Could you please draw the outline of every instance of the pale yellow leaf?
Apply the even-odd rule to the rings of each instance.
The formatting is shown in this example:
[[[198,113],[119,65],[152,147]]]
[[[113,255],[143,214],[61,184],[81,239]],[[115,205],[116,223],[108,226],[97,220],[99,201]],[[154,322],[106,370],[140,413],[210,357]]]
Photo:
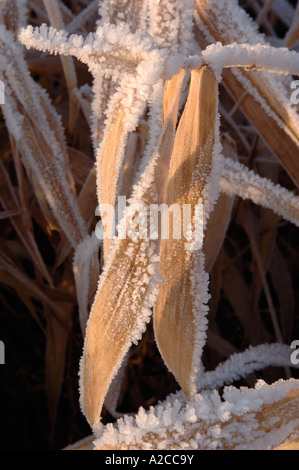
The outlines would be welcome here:
[[[202,250],[187,251],[185,245],[187,240],[184,234],[179,239],[171,238],[161,240],[160,272],[164,282],[160,289],[155,310],[155,332],[157,344],[164,361],[175,376],[188,398],[195,390],[195,378],[199,365],[200,351],[205,337],[206,321],[205,315],[207,306],[206,276],[203,270],[203,259]],[[217,82],[214,75],[204,66],[199,70],[192,71],[189,95],[178,128],[176,135],[168,180],[166,202],[169,208],[174,202],[182,209],[184,204],[190,204],[193,218],[195,213],[195,205],[202,201],[204,205],[204,212],[208,212],[208,203],[205,199],[205,190],[210,180],[213,166],[213,157],[215,142],[218,97]],[[202,282],[199,287],[197,277],[202,277]]]

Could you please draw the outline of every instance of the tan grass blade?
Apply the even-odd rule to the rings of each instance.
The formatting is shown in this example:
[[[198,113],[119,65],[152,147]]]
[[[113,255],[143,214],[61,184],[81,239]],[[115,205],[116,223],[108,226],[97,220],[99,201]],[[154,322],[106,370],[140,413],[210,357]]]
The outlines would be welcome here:
[[[286,34],[284,40],[284,44],[285,46],[290,48],[291,49],[296,44],[299,39],[299,5],[297,2],[297,5],[294,16],[293,21],[290,28]]]
[[[299,184],[299,162],[297,158],[299,143],[299,134],[298,115],[291,106],[289,93],[286,89],[284,80],[278,76],[270,76],[262,72],[249,70],[223,70],[222,76],[231,94],[240,105],[241,109],[272,151],[279,159],[295,183]],[[204,49],[210,43],[219,41],[224,44],[230,44],[234,42],[253,43],[264,43],[264,37],[258,34],[252,24],[248,15],[238,6],[233,1],[227,0],[223,3],[212,0],[195,0],[196,39]]]
[[[216,391],[210,395],[202,394],[196,395],[192,401],[183,404],[181,393],[169,398],[163,403],[148,411],[141,409],[135,417],[127,420],[120,419],[115,426],[107,425],[100,437],[93,442],[95,450],[109,450],[113,449],[126,450],[159,450],[163,449],[172,450],[264,450],[297,445],[299,433],[298,413],[299,409],[299,387],[298,380],[292,379],[288,381],[279,381],[270,386],[262,381],[258,382],[255,389],[228,387],[224,388],[223,402]],[[223,419],[219,417],[218,410]]]
[[[161,240],[160,273],[164,281],[161,287],[155,308],[155,333],[157,344],[164,361],[173,373],[188,398],[195,392],[195,382],[199,367],[200,355],[205,339],[207,303],[208,299],[207,286],[207,276],[203,270],[204,256],[201,250],[186,251],[185,244],[188,240],[183,236],[179,239]],[[191,204],[192,221],[195,214],[195,205],[202,201],[204,208],[204,218],[208,217],[210,209],[205,193],[214,171],[214,161],[217,129],[217,113],[218,95],[217,82],[214,76],[206,67],[192,71],[189,94],[186,105],[177,130],[168,178],[166,202],[169,208],[174,202],[182,208],[184,204]],[[168,331],[172,334],[170,341]]]
[[[158,280],[156,280],[157,244],[155,240],[132,239],[128,237],[116,240],[111,249],[102,273],[86,330],[84,353],[81,361],[80,382],[81,404],[84,412],[91,426],[96,426],[99,419],[104,399],[113,378],[117,372],[132,342],[138,341],[151,314],[150,308],[155,300]],[[157,192],[161,192],[161,181],[169,164],[174,138],[180,90],[184,76],[182,72],[182,77],[171,110],[163,128],[158,148],[152,159],[133,196],[147,207],[156,200],[155,186]],[[132,220],[133,216],[127,216],[127,228]]]
[[[299,439],[294,440],[290,439],[289,442],[282,444],[275,448],[275,450],[299,450]]]

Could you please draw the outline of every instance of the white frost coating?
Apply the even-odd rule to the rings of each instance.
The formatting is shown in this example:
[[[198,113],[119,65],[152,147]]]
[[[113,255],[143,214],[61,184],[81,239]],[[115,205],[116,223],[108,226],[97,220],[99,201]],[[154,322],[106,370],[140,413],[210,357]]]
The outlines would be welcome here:
[[[260,449],[269,449],[282,442],[287,438],[290,432],[299,423],[299,419],[296,415],[289,426],[282,427],[262,436],[258,421],[253,414],[260,411],[263,405],[275,403],[285,398],[290,391],[298,387],[295,378],[288,381],[281,380],[270,386],[262,381],[258,382],[255,389],[225,387],[222,401],[217,391],[205,391],[194,396],[190,401],[186,402],[181,391],[169,396],[165,401],[146,411],[141,407],[136,417],[126,417],[117,421],[116,425],[108,424],[93,443],[95,451],[105,445],[112,447],[149,450],[154,449],[165,449],[169,450],[180,449],[220,449],[224,447],[230,448],[237,445],[247,450],[253,447]]]
[[[246,199],[250,199],[255,203],[263,207],[272,209],[276,213],[297,226],[299,226],[299,197],[293,194],[285,188],[273,183],[268,179],[260,176],[240,163],[236,162],[231,159],[223,159],[223,169],[220,181],[220,187],[221,191],[229,195],[236,195]]]
[[[20,40],[28,47],[34,47],[38,49],[66,55],[71,54],[87,64],[95,77],[104,75],[120,82],[116,91],[113,95],[105,112],[107,118],[105,126],[107,130],[115,112],[115,104],[119,102],[119,106],[125,111],[124,127],[116,157],[115,165],[116,179],[122,164],[127,136],[129,132],[134,131],[143,112],[151,94],[153,85],[157,82],[163,72],[163,65],[165,54],[153,48],[153,42],[149,36],[145,36],[139,32],[132,34],[127,25],[121,23],[116,26],[112,25],[98,27],[96,33],[90,33],[84,41],[82,36],[73,35],[68,38],[66,32],[49,28],[44,25],[34,30],[31,26],[20,32]],[[105,141],[105,137],[97,150],[97,167],[100,168]],[[97,189],[99,203],[105,202],[102,197],[100,179],[98,179]],[[94,119],[93,129],[94,138],[97,134],[98,119]],[[100,83],[96,78],[94,92],[96,98]]]
[[[147,0],[149,16],[149,33],[153,38],[158,47],[162,49],[166,49],[171,54],[182,52],[183,54],[194,53],[195,43],[193,35],[193,20],[194,0]]]
[[[196,393],[196,383],[201,375],[202,371],[201,359],[204,346],[206,342],[206,333],[208,322],[207,318],[208,310],[208,303],[210,296],[208,288],[209,284],[209,276],[205,271],[205,260],[203,250],[193,251],[192,266],[190,277],[190,292],[192,300],[193,318],[195,329],[195,334],[192,363],[190,377],[191,393]],[[214,127],[214,134],[209,137],[201,150],[197,167],[193,173],[191,186],[195,186],[201,182],[205,177],[205,172],[208,172],[207,182],[200,199],[196,204],[203,204],[203,220],[199,221],[205,229],[210,214],[219,195],[219,181],[222,168],[222,162],[221,153],[222,147],[220,142],[219,125],[219,115],[217,112]],[[211,168],[205,168],[202,163],[205,159],[205,152],[212,153],[212,163]],[[195,216],[193,222],[193,228],[196,221]],[[218,110],[218,95],[216,108]]]
[[[48,27],[44,24],[34,29],[31,25],[21,30],[19,36],[19,41],[28,48],[33,47],[42,51],[48,51],[55,54],[68,55],[72,55],[88,65],[91,72],[96,73],[100,73],[106,76],[111,77],[115,80],[120,78],[127,74],[146,74],[148,81],[155,82],[159,77],[163,68],[163,54],[156,49],[151,38],[139,32],[132,34],[127,26],[123,23],[116,26],[112,25],[106,25],[102,27],[98,27],[95,33],[89,33],[86,38],[80,35],[71,34],[69,37],[66,31],[61,30],[59,31],[52,27]]]
[[[299,55],[296,51],[291,51],[287,48],[276,48],[269,45],[255,44],[256,45],[244,44],[239,44],[235,43],[223,46],[220,42],[207,47],[202,53],[202,58],[214,71],[216,76],[220,75],[223,68],[228,67],[254,67],[260,70],[265,70],[272,73],[277,73],[286,75],[290,74],[299,75]]]
[[[115,24],[126,23],[132,32],[140,31],[144,31],[147,29],[148,15],[148,9],[147,0],[101,0],[99,3],[99,14],[100,18],[97,23],[98,26],[102,26],[106,24]]]
[[[295,367],[291,362],[291,354],[293,350],[287,345],[276,343],[271,344],[262,344],[255,347],[251,346],[243,352],[233,354],[224,362],[218,365],[214,371],[205,372],[200,378],[197,385],[199,390],[217,388],[227,384],[232,383],[240,378],[245,377],[252,372],[260,370],[269,366],[286,367]]]
[[[265,71],[272,73],[286,75],[292,74],[299,75],[299,54],[284,47],[279,48],[260,44],[254,45],[234,43],[227,45],[217,42],[216,44],[212,44],[202,51],[201,55],[190,57],[181,63],[179,61],[179,57],[174,57],[172,60],[176,59],[177,63],[173,65],[169,58],[168,62],[169,66],[166,72],[170,73],[171,67],[183,66],[190,70],[201,67],[203,65],[208,65],[213,71],[219,82],[223,68],[241,67],[246,68],[254,68],[260,71]]]
[[[192,297],[193,321],[195,328],[195,335],[193,349],[192,363],[190,377],[191,390],[190,392],[192,396],[196,391],[196,383],[202,371],[202,366],[201,362],[202,352],[206,342],[206,333],[208,325],[207,315],[209,310],[208,303],[210,296],[208,289],[209,283],[209,275],[205,272],[204,265],[204,255],[202,251],[194,253],[193,260],[193,266],[190,275],[190,285],[191,283],[190,293]]]
[[[33,80],[28,70],[24,57],[23,48],[15,41],[13,33],[0,24],[0,42],[2,53],[0,57],[0,79],[6,82],[6,104],[2,107],[4,116],[9,130],[14,137],[21,150],[25,164],[30,167],[44,192],[48,203],[61,227],[74,247],[86,234],[85,225],[80,213],[77,202],[70,188],[69,175],[66,164],[68,158],[66,145],[63,133],[61,120],[51,103],[48,96],[38,83]],[[35,132],[40,132],[40,137],[49,154],[45,155],[41,148]],[[57,124],[52,128],[47,118]],[[21,117],[19,110],[22,106],[23,116]],[[64,201],[64,204],[57,204],[57,200]],[[52,156],[48,160],[44,159],[50,155]],[[56,184],[52,183],[56,178]]]

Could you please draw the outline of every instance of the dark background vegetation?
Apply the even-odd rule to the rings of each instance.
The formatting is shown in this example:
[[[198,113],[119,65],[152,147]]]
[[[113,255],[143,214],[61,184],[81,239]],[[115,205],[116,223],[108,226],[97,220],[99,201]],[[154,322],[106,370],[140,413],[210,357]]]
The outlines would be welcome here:
[[[66,342],[65,354],[55,358],[55,343],[60,337],[51,310],[27,292],[26,288],[12,279],[0,264],[0,339],[5,342],[6,364],[0,366],[0,449],[60,449],[89,434],[90,429],[79,408],[78,372],[83,343],[72,280],[69,281],[72,298],[66,305],[36,272],[9,218],[0,220],[0,250],[9,255],[21,271],[68,310],[68,320],[65,326]],[[274,215],[271,211],[257,207],[236,198],[227,235],[211,274],[210,326],[208,340],[204,353],[204,365],[211,370],[233,352],[242,351],[251,344],[276,341],[268,303],[258,267],[257,256],[261,258],[265,270],[267,283],[284,341],[287,345],[294,339],[299,339],[299,264],[298,260],[299,232],[297,228]],[[155,345],[151,323],[140,344],[131,350],[119,401],[119,411],[134,412],[141,406],[147,408],[177,389],[178,385],[164,365]],[[93,165],[93,154],[89,129],[82,114],[78,117],[75,134],[70,137],[67,133],[68,111],[68,94],[59,58],[28,50],[28,64],[33,77],[47,89],[64,122],[71,156],[74,148],[84,154],[83,174]],[[56,252],[60,241],[58,233],[49,234],[32,191],[27,180],[28,198],[35,237],[47,267],[55,278],[57,286],[65,273],[71,272],[71,254],[61,266],[56,266]],[[273,165],[273,158],[256,133],[250,136],[251,150],[248,154],[223,118],[222,130],[230,133],[236,141],[239,155],[243,162],[289,188],[294,189],[288,177],[278,164]],[[2,115],[0,117],[0,147],[1,157],[13,185],[17,189],[17,180],[8,135]],[[290,376],[299,377],[297,371],[270,368],[235,384],[252,386],[258,377],[270,382]],[[76,61],[76,67],[80,84],[92,82],[86,67]],[[270,17],[278,37],[284,37],[286,28],[279,19]],[[72,164],[77,183],[80,188],[80,163],[78,159]],[[64,1],[75,12],[82,8],[80,1]],[[222,88],[220,98],[228,109],[232,104]],[[245,118],[239,110],[235,119],[242,126],[248,125]],[[29,20],[31,24],[39,24],[38,17],[32,8]],[[114,421],[104,409],[103,422]],[[254,233],[254,240],[249,236],[248,219]],[[258,247],[258,255],[252,248],[255,239]],[[63,373],[61,380],[58,372],[62,367]],[[248,7],[249,13],[255,13]],[[244,5],[251,2],[240,2]]]

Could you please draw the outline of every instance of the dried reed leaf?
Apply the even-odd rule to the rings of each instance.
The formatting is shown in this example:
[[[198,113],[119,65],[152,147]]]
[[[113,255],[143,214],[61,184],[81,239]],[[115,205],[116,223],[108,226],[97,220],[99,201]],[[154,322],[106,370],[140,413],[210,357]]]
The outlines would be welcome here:
[[[266,297],[271,318],[272,324],[277,342],[283,343],[283,341],[277,316],[276,311],[274,307],[271,294],[266,276],[262,262],[260,256],[256,239],[256,234],[254,228],[254,222],[252,212],[248,206],[248,203],[243,203],[243,211],[239,215],[240,219],[242,219],[242,224],[247,233],[250,243],[254,259],[255,259],[260,274],[264,292]]]
[[[69,33],[76,33],[81,30],[84,30],[84,27],[86,27],[87,23],[90,22],[94,21],[98,19],[98,0],[93,0],[79,13],[67,24],[66,29]]]
[[[161,287],[155,308],[155,334],[158,347],[164,361],[175,376],[188,399],[195,391],[195,382],[199,367],[200,354],[205,340],[207,303],[208,299],[207,288],[207,277],[203,269],[204,257],[201,250],[187,251],[185,245],[187,241],[185,234],[179,239],[172,238],[161,241],[160,268],[160,273],[164,281]],[[213,174],[213,158],[215,154],[217,126],[217,101],[218,97],[217,82],[214,75],[204,66],[199,70],[191,71],[191,80],[189,93],[186,105],[177,130],[168,178],[166,201],[169,207],[175,202],[182,210],[183,204],[190,204],[193,223],[195,214],[195,205],[202,201],[206,218],[209,213],[208,202],[205,198],[205,192]],[[168,331],[172,332],[171,341],[168,335]]]
[[[159,48],[164,49],[172,53],[178,52],[185,54],[189,52],[193,39],[193,18],[194,0],[185,0],[182,2],[179,0],[167,1],[169,0],[154,0],[148,5],[149,13],[149,30],[150,34],[154,39]]]
[[[96,426],[98,421],[105,396],[113,378],[117,372],[132,342],[138,341],[151,314],[150,308],[155,300],[157,293],[156,264],[158,260],[157,251],[157,242],[153,240],[140,238],[132,239],[128,236],[122,239],[117,239],[111,248],[102,273],[86,329],[84,352],[81,362],[80,381],[81,404],[84,412],[91,426]],[[182,72],[180,83],[171,109],[162,131],[159,146],[133,194],[132,198],[144,204],[148,208],[152,202],[157,202],[157,194],[163,194],[163,177],[169,166],[174,137],[181,86],[184,76]],[[127,228],[134,218],[134,214],[127,218]]]
[[[228,226],[234,202],[234,198],[221,193],[209,218],[205,234],[203,250],[205,257],[205,268],[207,272],[210,272],[219,254]]]

